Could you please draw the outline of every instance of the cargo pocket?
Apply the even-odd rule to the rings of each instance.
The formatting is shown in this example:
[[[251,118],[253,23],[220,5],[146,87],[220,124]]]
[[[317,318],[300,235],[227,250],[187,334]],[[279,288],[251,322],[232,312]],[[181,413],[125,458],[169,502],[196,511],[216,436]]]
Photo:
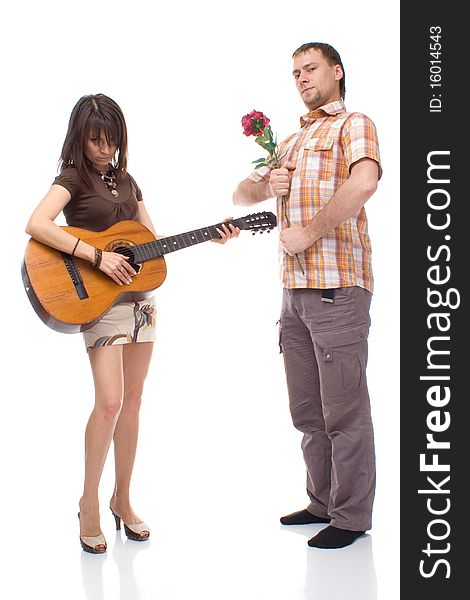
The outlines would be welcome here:
[[[367,350],[367,326],[362,329],[343,332],[336,332],[325,345],[316,348],[320,373],[321,394],[325,404],[336,404],[344,402],[359,392],[365,383],[365,374]]]
[[[281,338],[282,332],[281,319],[279,319],[276,323],[276,324],[278,327],[278,337],[279,353],[281,354],[283,353],[282,346]]]

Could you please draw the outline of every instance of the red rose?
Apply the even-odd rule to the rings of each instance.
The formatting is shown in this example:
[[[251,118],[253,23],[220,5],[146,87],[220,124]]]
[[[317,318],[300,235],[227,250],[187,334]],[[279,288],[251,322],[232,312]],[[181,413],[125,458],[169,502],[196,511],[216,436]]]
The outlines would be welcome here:
[[[262,135],[266,126],[269,124],[270,120],[263,113],[259,111],[253,110],[242,118],[242,125],[244,130],[244,134],[247,136],[253,135],[258,137]]]
[[[252,120],[250,115],[245,115],[242,119],[242,124],[244,131],[245,136],[249,136],[253,134],[253,125]]]

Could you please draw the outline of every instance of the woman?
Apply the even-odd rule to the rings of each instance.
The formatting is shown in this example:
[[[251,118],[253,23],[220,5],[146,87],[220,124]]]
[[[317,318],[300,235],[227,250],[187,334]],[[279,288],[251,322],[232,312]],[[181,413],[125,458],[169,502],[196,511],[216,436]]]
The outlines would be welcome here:
[[[113,306],[99,322],[84,333],[95,386],[95,404],[86,427],[85,438],[85,473],[83,494],[79,502],[80,542],[84,551],[96,554],[106,552],[106,542],[100,527],[98,488],[110,443],[114,441],[115,485],[109,504],[118,530],[122,520],[127,538],[137,541],[148,540],[151,530],[135,513],[130,502],[129,491],[137,444],[140,405],[144,382],[151,358],[155,333],[155,299],[136,295],[131,302],[121,302]],[[61,154],[60,171],[49,191],[30,217],[26,230],[33,238],[54,248],[89,261],[119,285],[131,284],[135,272],[124,255],[97,249],[72,235],[53,222],[62,210],[68,225],[99,232],[120,221],[130,219],[137,220],[155,233],[152,222],[143,202],[140,189],[127,171],[127,130],[122,110],[112,99],[102,94],[83,96],[73,109]],[[219,243],[239,234],[239,230],[230,225],[230,231],[224,224]]]

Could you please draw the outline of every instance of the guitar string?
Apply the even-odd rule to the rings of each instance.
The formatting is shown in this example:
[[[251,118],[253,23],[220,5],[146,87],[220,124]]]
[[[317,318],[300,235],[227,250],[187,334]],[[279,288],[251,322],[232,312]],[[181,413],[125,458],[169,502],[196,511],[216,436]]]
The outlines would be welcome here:
[[[220,237],[217,230],[222,228],[223,222],[218,224],[155,240],[134,246],[133,249],[124,248],[119,252],[129,258],[133,257],[138,262],[148,260],[162,256],[176,250],[184,248],[213,239]],[[250,223],[250,227],[242,227],[242,229],[251,229],[255,232],[261,230],[269,230],[274,226],[269,222],[266,224],[261,217],[259,222],[254,222],[251,218],[246,221]],[[231,223],[237,222],[241,225],[244,218],[233,220]],[[155,249],[162,253],[155,257]],[[143,254],[141,258],[136,256],[136,254]],[[267,215],[262,215],[264,219]]]

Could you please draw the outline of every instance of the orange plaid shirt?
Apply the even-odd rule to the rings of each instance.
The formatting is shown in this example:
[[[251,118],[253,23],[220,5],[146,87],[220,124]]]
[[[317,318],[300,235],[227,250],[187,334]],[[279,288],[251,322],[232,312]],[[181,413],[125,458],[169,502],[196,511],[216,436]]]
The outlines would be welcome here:
[[[313,111],[301,118],[301,129],[283,141],[279,146],[279,155],[283,157],[283,163],[292,162],[297,165],[292,178],[290,192],[285,205],[281,204],[281,197],[277,201],[278,223],[281,230],[287,226],[286,210],[291,224],[306,225],[320,209],[324,207],[349,176],[351,166],[362,158],[370,158],[378,162],[381,175],[379,148],[375,126],[368,117],[360,113],[347,113],[343,101],[335,101]],[[279,255],[282,283],[285,288],[329,288],[357,286],[373,291],[373,278],[371,260],[371,245],[367,230],[367,220],[364,206],[356,215],[346,220],[303,252],[298,254],[304,273],[300,269],[297,259],[281,251]],[[250,178],[257,182],[267,178],[271,170],[269,167],[262,167],[251,173]]]

